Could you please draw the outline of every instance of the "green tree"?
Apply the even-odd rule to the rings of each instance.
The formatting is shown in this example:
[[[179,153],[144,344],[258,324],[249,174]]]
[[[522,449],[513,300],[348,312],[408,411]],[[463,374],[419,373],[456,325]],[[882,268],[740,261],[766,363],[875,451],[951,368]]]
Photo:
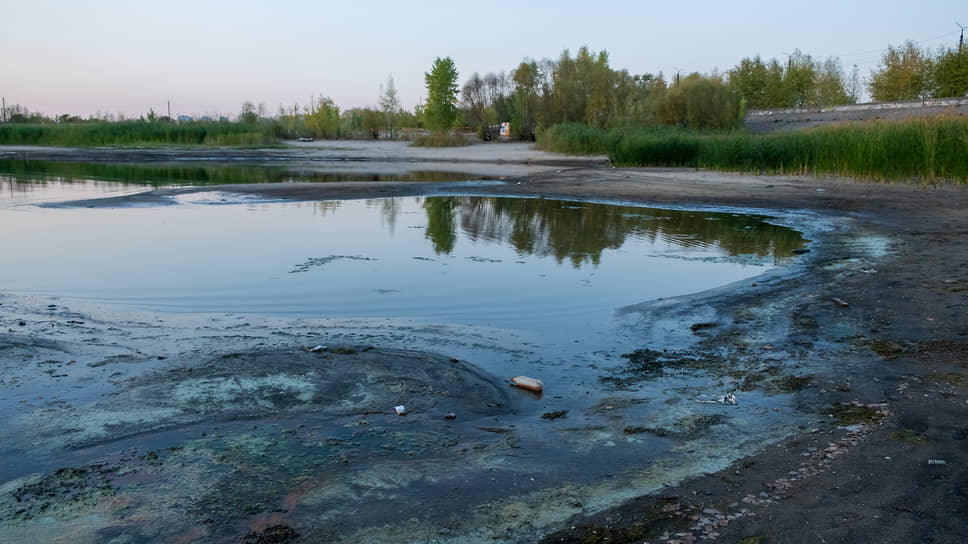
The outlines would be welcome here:
[[[931,65],[930,58],[911,40],[896,48],[890,45],[882,58],[881,64],[878,69],[872,72],[869,87],[872,97],[877,101],[888,101],[913,100],[926,97],[928,93],[929,73]]]
[[[312,104],[306,113],[306,120],[309,130],[313,133],[316,138],[325,139],[338,139],[341,135],[341,119],[339,107],[329,97],[318,97]]]
[[[812,105],[813,91],[817,76],[814,62],[811,57],[796,49],[789,58],[783,80],[783,85],[786,97],[786,103],[788,107],[800,108]]]
[[[521,62],[512,74],[512,79],[515,85],[513,96],[514,114],[510,120],[513,133],[517,134],[520,140],[535,140],[536,116],[538,109],[539,87],[540,75],[538,65],[534,60],[526,60]]]
[[[965,96],[968,92],[968,47],[963,46],[957,49],[942,48],[933,63],[931,73],[932,96],[939,98]]]
[[[247,124],[254,124],[259,120],[259,116],[256,112],[256,106],[250,101],[245,101],[242,106],[242,111],[240,117],[240,121]],[[154,112],[152,111],[149,117],[152,117]]]
[[[740,106],[740,100],[719,77],[704,77],[696,72],[680,81],[679,85],[669,89],[659,109],[660,118],[663,123],[680,126],[689,129],[730,129],[736,125]]]
[[[447,131],[452,127],[457,117],[457,98],[458,88],[457,84],[458,72],[454,63],[450,57],[441,58],[437,57],[434,62],[431,71],[425,74],[425,80],[428,93],[424,115],[426,128],[437,131]]]
[[[838,59],[829,58],[822,62],[817,62],[815,66],[815,76],[809,104],[815,106],[825,106],[846,104],[851,102],[851,97],[846,84],[841,64]]]
[[[777,106],[771,102],[768,92],[770,85],[770,80],[767,65],[763,63],[761,57],[757,56],[753,59],[745,58],[735,67],[728,72],[728,82],[731,88],[741,97],[745,99],[748,107],[754,109],[764,109]]]

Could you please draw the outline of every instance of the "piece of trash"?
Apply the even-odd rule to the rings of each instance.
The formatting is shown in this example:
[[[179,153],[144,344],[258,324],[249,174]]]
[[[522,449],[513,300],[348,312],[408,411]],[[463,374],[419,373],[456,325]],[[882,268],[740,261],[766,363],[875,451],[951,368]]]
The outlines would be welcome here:
[[[404,405],[397,405],[399,406],[395,406],[395,410],[398,416],[404,416],[408,413]]]
[[[731,392],[725,395],[724,397],[715,399],[701,398],[696,399],[699,403],[712,404],[738,405],[737,397]],[[701,395],[701,397],[706,397],[706,395]]]
[[[329,347],[325,345],[318,345],[308,350],[311,352],[319,352],[326,351]]]
[[[824,189],[822,188],[817,188],[816,191],[819,192],[824,192]]]
[[[837,306],[842,307],[847,307],[850,305],[845,301],[837,297],[833,297],[832,300]]]
[[[929,465],[945,465],[948,463],[944,460],[936,459],[929,459],[928,462]]]
[[[761,346],[761,349],[764,350],[773,350],[774,348],[774,346],[770,344],[768,344]]]
[[[451,357],[450,360],[451,363],[458,363],[459,361],[459,359],[455,357]]]
[[[512,386],[540,393],[543,391],[543,381],[525,376],[517,376],[512,378],[511,379]]]
[[[445,414],[444,419],[449,420],[455,420],[457,416],[456,415],[456,414],[452,412],[450,413]]]

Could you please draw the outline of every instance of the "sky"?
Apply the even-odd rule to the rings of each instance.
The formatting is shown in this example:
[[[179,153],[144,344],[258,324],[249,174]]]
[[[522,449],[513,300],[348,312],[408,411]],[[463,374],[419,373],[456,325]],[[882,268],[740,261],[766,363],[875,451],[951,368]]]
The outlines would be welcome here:
[[[458,67],[461,85],[470,74],[513,70],[523,59],[558,58],[566,48],[574,54],[581,46],[608,51],[611,67],[639,74],[727,71],[745,57],[784,58],[797,49],[816,58],[839,57],[848,73],[855,63],[865,78],[876,67],[885,48],[911,39],[930,49],[957,45],[960,31],[956,23],[968,24],[968,4],[964,0],[786,1],[777,0],[691,1],[529,0],[476,2],[445,1],[205,0],[159,2],[135,0],[32,0],[4,3],[0,36],[0,93],[8,105],[17,104],[50,115],[69,114],[85,116],[108,113],[137,117],[152,109],[163,115],[170,100],[172,115],[238,115],[243,101],[263,102],[271,114],[281,105],[306,104],[312,97],[327,96],[342,108],[376,106],[382,85],[392,76],[403,106],[409,110],[426,97],[424,77],[436,57],[451,57]]]

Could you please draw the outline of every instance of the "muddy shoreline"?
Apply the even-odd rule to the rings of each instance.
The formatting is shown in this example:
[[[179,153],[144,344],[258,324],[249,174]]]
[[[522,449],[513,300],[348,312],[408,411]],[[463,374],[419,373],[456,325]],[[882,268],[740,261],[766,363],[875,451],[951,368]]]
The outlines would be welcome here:
[[[5,384],[42,391],[45,379],[76,379],[75,396],[37,409],[35,442],[65,441],[72,450],[101,449],[79,459],[101,458],[6,484],[2,520],[9,537],[44,535],[44,516],[79,526],[91,515],[105,516],[92,540],[152,541],[175,536],[141,531],[131,520],[147,514],[151,499],[123,491],[138,482],[153,486],[155,503],[168,505],[172,519],[190,513],[178,536],[188,539],[263,541],[409,541],[598,542],[787,541],[958,542],[968,531],[966,427],[968,254],[965,239],[967,193],[961,187],[918,187],[790,177],[745,176],[676,169],[619,169],[559,164],[494,184],[361,183],[210,186],[203,188],[271,199],[315,200],[447,193],[524,196],[791,213],[823,218],[823,227],[793,271],[678,300],[630,302],[642,348],[601,376],[619,399],[642,383],[676,372],[705,372],[739,396],[739,406],[711,405],[703,417],[659,425],[637,424],[634,409],[615,402],[557,416],[501,383],[450,360],[444,343],[441,350],[395,351],[381,332],[332,323],[294,324],[234,316],[213,320],[201,336],[196,323],[158,322],[159,316],[133,316],[40,297],[0,296]],[[637,474],[567,474],[556,482],[539,482],[542,444],[528,441],[528,425],[552,425],[615,437],[658,436],[674,443],[712,429],[710,439],[735,441],[736,457],[697,461],[690,470],[710,473],[685,479],[685,468],[642,460]],[[322,393],[332,380],[308,370],[320,358],[375,364],[402,356],[449,374],[402,385],[391,375],[385,383],[426,392],[442,381],[455,384],[451,406],[414,405],[402,429],[400,416],[385,412],[393,399],[368,399],[365,394]],[[729,418],[751,417],[744,395],[784,395],[805,416],[763,451],[745,451],[743,436],[729,436]],[[325,475],[287,474],[295,486],[285,500],[255,492],[273,473],[322,448],[327,450]],[[365,466],[389,466],[401,481],[370,484],[354,508],[321,493],[320,477],[350,489],[356,481],[387,477]],[[105,378],[116,387],[102,403],[103,426],[71,429],[52,424],[82,402],[105,395]],[[394,518],[396,485],[425,490],[409,521]],[[169,189],[74,205],[119,207],[196,189]],[[181,433],[185,447],[176,450],[138,445],[145,432]],[[126,394],[155,416],[118,418]],[[476,497],[471,511],[439,494],[447,491]],[[362,404],[321,410],[322,399],[350,397]],[[193,483],[187,489],[164,489],[171,473]],[[248,411],[228,391],[255,391]],[[679,451],[683,467],[704,452]],[[168,391],[176,383],[182,404],[171,404]],[[255,496],[253,501],[219,504],[231,496]],[[417,331],[453,340],[460,332]],[[302,350],[326,342],[324,355]],[[266,364],[281,365],[271,377],[263,372]],[[145,426],[145,421],[169,421],[165,428]],[[447,467],[474,464],[467,473]],[[328,515],[298,514],[314,508]],[[263,472],[244,473],[261,462]],[[232,341],[232,351],[215,347]],[[31,371],[15,366],[30,361]]]

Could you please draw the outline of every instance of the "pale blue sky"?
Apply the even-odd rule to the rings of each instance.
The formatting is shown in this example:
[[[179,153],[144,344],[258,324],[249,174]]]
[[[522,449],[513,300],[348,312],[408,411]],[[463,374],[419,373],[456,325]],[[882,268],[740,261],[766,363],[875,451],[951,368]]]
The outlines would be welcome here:
[[[97,0],[78,1],[32,0],[4,3],[0,36],[0,96],[35,111],[89,115],[99,111],[139,115],[152,108],[161,113],[170,99],[173,115],[237,114],[243,101],[265,102],[271,113],[282,103],[306,103],[312,95],[330,96],[342,107],[376,105],[380,85],[392,74],[404,106],[410,109],[425,95],[423,76],[436,56],[452,56],[459,70],[461,83],[472,73],[513,69],[523,58],[557,57],[565,47],[574,52],[582,45],[609,52],[612,67],[643,73],[727,70],[745,56],[784,57],[796,48],[815,57],[840,56],[847,72],[855,62],[866,77],[888,45],[912,39],[932,48],[957,45],[957,21],[968,25],[968,5],[963,0],[881,1],[765,1],[701,2],[697,1],[629,2],[590,0],[456,2],[452,1],[225,1],[207,0],[156,2]]]

